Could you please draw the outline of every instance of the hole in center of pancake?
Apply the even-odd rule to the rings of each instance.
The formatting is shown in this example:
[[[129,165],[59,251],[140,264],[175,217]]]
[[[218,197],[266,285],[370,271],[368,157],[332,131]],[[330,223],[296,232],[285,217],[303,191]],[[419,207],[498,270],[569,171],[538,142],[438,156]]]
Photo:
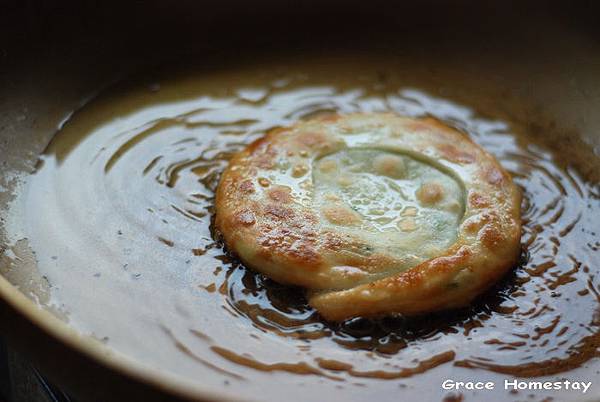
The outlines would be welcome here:
[[[361,237],[369,249],[385,247],[387,251],[397,255],[409,253],[425,257],[437,254],[455,242],[458,228],[464,209],[464,199],[463,188],[453,176],[422,160],[418,160],[406,154],[375,149],[348,148],[315,160],[313,168],[314,192],[313,204],[320,214],[324,225]]]

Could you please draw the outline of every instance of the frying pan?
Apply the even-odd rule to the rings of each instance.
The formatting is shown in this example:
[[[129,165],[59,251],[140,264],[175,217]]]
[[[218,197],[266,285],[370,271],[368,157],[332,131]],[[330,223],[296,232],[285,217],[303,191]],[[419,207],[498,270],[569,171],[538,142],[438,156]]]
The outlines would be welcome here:
[[[461,64],[470,75],[493,69],[490,79],[501,81],[507,95],[522,103],[524,114],[534,121],[542,109],[566,134],[586,143],[596,158],[600,155],[600,34],[595,17],[600,10],[593,2],[529,2],[520,5],[491,2],[426,2],[414,4],[373,1],[240,2],[229,0],[198,2],[186,1],[106,2],[32,1],[3,2],[0,11],[0,209],[8,206],[16,174],[32,172],[38,155],[42,152],[63,120],[93,96],[116,81],[165,65],[192,59],[202,64],[217,59],[235,63],[238,57],[252,58],[267,54],[299,53],[316,49],[325,52],[341,49],[378,49],[391,53],[417,47],[425,53],[439,52],[440,57],[452,57],[452,49],[461,49]],[[84,401],[260,400],[260,395],[235,395],[219,387],[205,385],[202,380],[189,381],[171,373],[146,366],[80,334],[26,296],[39,278],[32,260],[30,271],[7,273],[0,280],[0,328],[11,344],[31,359],[46,375]]]

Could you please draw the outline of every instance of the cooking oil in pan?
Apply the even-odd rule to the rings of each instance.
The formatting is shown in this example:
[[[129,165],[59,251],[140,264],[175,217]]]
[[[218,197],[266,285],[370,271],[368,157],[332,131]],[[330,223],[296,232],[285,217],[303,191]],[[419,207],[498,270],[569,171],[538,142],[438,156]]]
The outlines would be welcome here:
[[[562,159],[553,144],[553,129],[531,125],[524,117],[511,114],[511,107],[494,108],[494,102],[479,101],[490,94],[473,92],[468,96],[442,96],[427,75],[390,61],[333,59],[223,70],[178,73],[174,77],[118,86],[77,111],[61,128],[40,159],[38,170],[27,182],[26,192],[20,197],[26,208],[26,233],[41,271],[50,284],[50,303],[63,312],[71,325],[102,340],[115,349],[146,363],[208,385],[225,386],[234,391],[264,395],[265,400],[276,400],[293,386],[307,399],[333,394],[341,400],[365,399],[398,400],[398,390],[434,400],[444,394],[439,385],[444,378],[500,381],[511,377],[560,378],[579,373],[598,357],[600,345],[600,303],[597,219],[600,213],[600,191],[587,169]],[[280,285],[250,270],[228,255],[213,234],[214,193],[220,175],[231,155],[272,128],[320,114],[388,110],[410,116],[430,114],[464,131],[502,162],[523,190],[523,251],[520,265],[467,309],[413,318],[389,317],[377,320],[355,319],[339,324],[325,322],[307,304],[301,289]],[[522,397],[502,389],[485,397],[496,401]]]

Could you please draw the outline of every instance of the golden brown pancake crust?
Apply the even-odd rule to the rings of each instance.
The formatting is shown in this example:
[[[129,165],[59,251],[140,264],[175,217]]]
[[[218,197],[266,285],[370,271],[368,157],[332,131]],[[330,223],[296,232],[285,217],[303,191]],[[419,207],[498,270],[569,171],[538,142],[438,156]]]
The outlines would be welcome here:
[[[432,118],[408,118],[388,113],[358,113],[343,116],[335,115],[300,122],[290,127],[275,129],[234,156],[222,176],[216,195],[216,226],[228,247],[247,265],[279,282],[303,286],[309,289],[309,303],[328,320],[340,320],[357,316],[372,316],[396,313],[410,315],[463,306],[495,282],[516,262],[520,252],[520,193],[509,175],[493,157],[463,134]],[[404,186],[416,185],[416,191],[405,191]],[[373,206],[383,205],[386,215]],[[395,210],[387,207],[399,200]],[[365,192],[364,187],[381,185]],[[391,195],[390,201],[380,200]]]

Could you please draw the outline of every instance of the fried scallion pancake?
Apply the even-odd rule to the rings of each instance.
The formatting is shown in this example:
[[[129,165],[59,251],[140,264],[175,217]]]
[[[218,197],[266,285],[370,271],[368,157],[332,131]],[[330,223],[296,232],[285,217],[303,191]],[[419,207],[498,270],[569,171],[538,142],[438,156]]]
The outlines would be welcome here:
[[[515,264],[520,253],[520,193],[509,175],[493,157],[462,133],[432,118],[409,118],[387,113],[358,113],[347,115],[333,115],[300,122],[290,127],[275,129],[234,156],[222,176],[216,195],[216,225],[228,248],[248,266],[277,281],[307,287],[309,303],[327,320],[341,320],[358,316],[378,316],[393,313],[411,315],[464,306],[496,281]]]

